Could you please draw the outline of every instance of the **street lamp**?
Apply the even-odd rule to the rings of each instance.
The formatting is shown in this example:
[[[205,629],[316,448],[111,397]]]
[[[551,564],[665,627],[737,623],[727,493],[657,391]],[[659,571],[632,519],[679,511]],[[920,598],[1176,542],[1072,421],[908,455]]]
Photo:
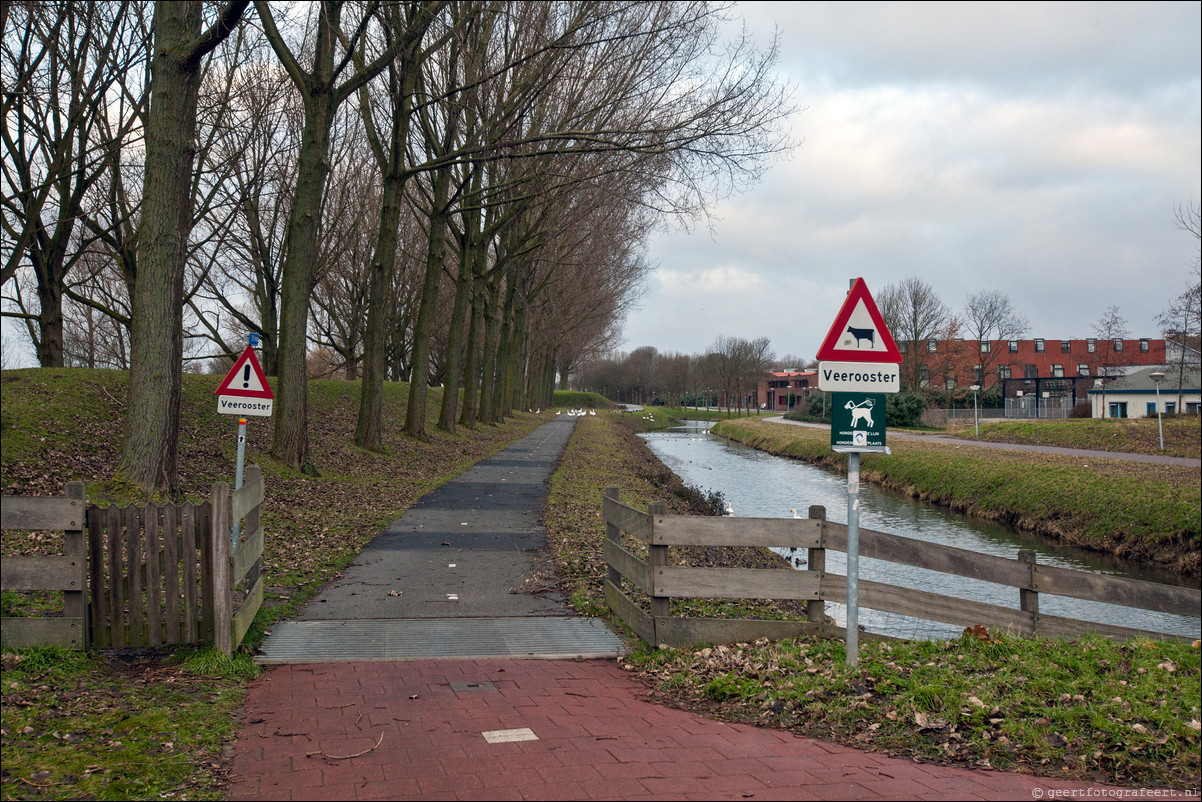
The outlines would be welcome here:
[[[980,385],[975,384],[970,386],[970,388],[973,392],[974,396],[974,436],[979,438],[978,400],[977,392],[981,389]]]
[[[1148,374],[1155,384],[1157,400],[1156,404],[1157,408],[1158,429],[1160,450],[1164,451],[1163,439],[1163,435],[1159,386],[1166,374],[1158,370]]]

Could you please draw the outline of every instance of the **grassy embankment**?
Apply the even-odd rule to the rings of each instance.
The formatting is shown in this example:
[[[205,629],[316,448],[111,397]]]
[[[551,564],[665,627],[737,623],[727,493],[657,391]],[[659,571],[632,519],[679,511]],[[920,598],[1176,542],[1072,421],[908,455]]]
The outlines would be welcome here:
[[[858,667],[848,670],[841,640],[761,642],[697,649],[656,649],[642,644],[622,663],[649,684],[660,701],[720,718],[794,731],[851,746],[928,760],[1138,786],[1198,787],[1199,779],[1199,648],[1195,645],[1141,641],[1121,645],[1093,637],[1070,641],[1018,638],[980,629],[954,641],[860,643]],[[608,483],[621,486],[623,500],[636,506],[663,499],[675,510],[682,506],[645,446],[610,417],[582,419],[553,482],[547,513],[552,548],[573,602],[582,612],[606,615],[601,588],[605,570],[600,551],[605,529],[600,513],[602,491]],[[673,613],[721,615],[763,614],[733,601],[712,607],[673,600]],[[746,555],[723,564],[762,564],[758,555]],[[627,416],[628,425],[654,426],[640,417]]]
[[[248,680],[259,672],[245,653],[228,662],[210,649],[181,649],[168,656],[75,654],[53,650],[33,650],[3,655],[2,771],[0,792],[7,799],[220,798],[225,747],[236,734],[236,717]],[[397,432],[405,413],[406,385],[386,384],[385,417],[395,424],[386,437],[387,454],[368,453],[352,444],[359,392],[357,382],[313,381],[309,396],[312,460],[322,475],[314,478],[290,470],[266,454],[271,438],[270,419],[249,419],[247,461],[262,466],[266,480],[264,569],[267,583],[265,606],[248,638],[253,643],[272,622],[289,615],[348,564],[368,540],[424,494],[553,417],[522,414],[500,426],[451,436],[433,429],[441,396],[436,388],[430,392],[431,442],[409,440]],[[89,499],[124,498],[110,480],[119,453],[128,377],[124,372],[63,369],[7,371],[0,378],[0,476],[5,494],[60,495],[65,481],[86,481]],[[235,417],[217,414],[213,393],[220,376],[184,376],[180,466],[184,493],[196,500],[205,497],[214,481],[232,481],[237,425]],[[61,534],[4,532],[2,554],[49,554],[61,551]],[[4,616],[54,604],[4,593]]]
[[[862,458],[862,479],[967,513],[999,521],[1087,548],[1169,567],[1186,574],[1199,573],[1202,478],[1197,468],[1050,455],[895,438],[890,441],[892,455],[865,454]],[[720,422],[714,432],[771,453],[799,459],[838,471],[846,471],[846,457],[831,452],[828,430],[755,420]],[[1192,429],[1196,438],[1199,424],[1195,418]]]
[[[1164,416],[1159,429],[1156,418],[1126,419],[1073,419],[1045,421],[1013,421],[982,423],[977,434],[971,424],[959,423],[952,435],[964,439],[974,439],[988,442],[1038,445],[1077,449],[1172,456],[1197,459],[1202,451],[1202,419],[1195,415]],[[1164,450],[1160,451],[1160,432],[1163,428]]]

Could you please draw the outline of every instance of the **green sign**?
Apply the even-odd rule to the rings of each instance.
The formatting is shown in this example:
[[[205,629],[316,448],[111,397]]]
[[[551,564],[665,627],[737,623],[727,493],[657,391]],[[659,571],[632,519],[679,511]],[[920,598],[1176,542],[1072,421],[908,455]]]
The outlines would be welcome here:
[[[886,446],[886,396],[882,393],[836,392],[831,394],[832,408],[831,445],[834,451],[884,451]]]

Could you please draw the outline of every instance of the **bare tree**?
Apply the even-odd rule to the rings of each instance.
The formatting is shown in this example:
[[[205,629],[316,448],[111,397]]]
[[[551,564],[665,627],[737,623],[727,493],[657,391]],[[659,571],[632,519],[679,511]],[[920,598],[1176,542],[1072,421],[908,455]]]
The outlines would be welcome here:
[[[1177,207],[1175,218],[1177,227],[1187,232],[1193,240],[1195,248],[1191,269],[1192,284],[1174,299],[1170,304],[1156,319],[1165,337],[1173,340],[1179,345],[1178,362],[1178,391],[1177,410],[1182,409],[1182,396],[1187,368],[1197,369],[1199,365],[1199,355],[1202,350],[1202,296],[1202,233],[1202,208],[1194,202],[1185,207]]]
[[[1094,334],[1099,339],[1100,357],[1098,370],[1102,384],[1102,418],[1107,416],[1106,398],[1105,393],[1107,379],[1119,373],[1123,361],[1121,357],[1115,356],[1120,352],[1116,345],[1128,336],[1127,322],[1120,312],[1119,306],[1110,306],[1106,311],[1094,324]]]
[[[889,330],[899,344],[906,343],[901,369],[906,385],[911,389],[920,387],[923,369],[927,367],[929,375],[929,341],[937,340],[940,329],[946,326],[950,312],[934,290],[917,276],[912,276],[893,284],[886,285],[876,297],[879,309]]]
[[[979,355],[980,375],[975,382],[984,386],[993,372],[993,366],[1003,352],[993,347],[993,341],[1015,339],[1024,336],[1029,329],[1029,320],[1014,310],[1010,298],[996,289],[972,294],[967,298],[959,328],[970,339],[978,341],[977,350]],[[995,376],[991,383],[996,383]]]
[[[8,4],[0,55],[0,71],[5,75],[5,92],[0,96],[1,138],[5,152],[0,177],[3,199],[0,209],[5,242],[0,284],[32,280],[36,304],[15,285],[6,298],[13,306],[3,314],[24,320],[42,366],[63,365],[63,299],[67,291],[68,275],[87,249],[86,231],[80,224],[88,194],[104,174],[109,157],[99,130],[113,123],[122,127],[133,124],[132,116],[116,121],[108,113],[113,94],[120,95],[128,72],[138,73],[146,53],[138,6],[129,2],[91,3],[60,0],[56,2]],[[30,276],[17,272],[24,265]]]

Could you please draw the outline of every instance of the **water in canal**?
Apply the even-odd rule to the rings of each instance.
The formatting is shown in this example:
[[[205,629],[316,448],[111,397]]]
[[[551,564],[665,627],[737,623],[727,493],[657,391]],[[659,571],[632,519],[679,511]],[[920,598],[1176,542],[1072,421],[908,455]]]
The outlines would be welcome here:
[[[654,454],[687,483],[708,491],[720,491],[738,517],[792,517],[791,509],[804,518],[810,505],[824,505],[830,521],[847,522],[847,478],[798,461],[774,456],[709,433],[712,422],[690,422],[687,426],[643,435]],[[1061,545],[986,521],[968,517],[860,482],[860,527],[1013,559],[1021,548],[1035,551],[1039,563],[1171,584],[1184,583],[1178,575],[1123,563],[1094,553]],[[1018,609],[1018,589],[863,557],[860,561],[860,579],[919,589]],[[1040,613],[1108,623],[1199,638],[1199,619],[1040,594]],[[905,638],[953,638],[964,628],[861,608],[858,621],[869,631]],[[846,557],[843,552],[827,551],[827,568],[831,573],[846,574]],[[845,624],[845,606],[828,602],[825,610],[841,624]]]

